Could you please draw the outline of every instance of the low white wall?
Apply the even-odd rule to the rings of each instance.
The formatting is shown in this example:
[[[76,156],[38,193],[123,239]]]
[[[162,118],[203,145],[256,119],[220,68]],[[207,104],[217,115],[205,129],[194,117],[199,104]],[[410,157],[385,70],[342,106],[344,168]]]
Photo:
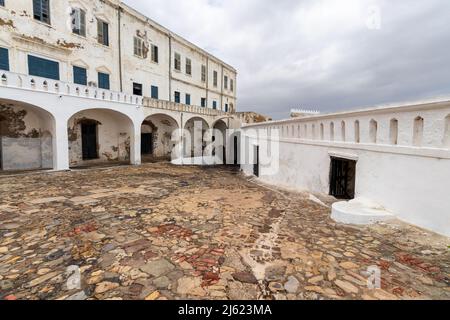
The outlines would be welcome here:
[[[280,132],[279,152],[271,155],[270,165],[278,170],[270,174],[266,174],[261,170],[260,180],[267,183],[291,189],[304,190],[320,193],[329,193],[331,157],[338,157],[357,161],[356,174],[356,198],[367,198],[383,206],[402,220],[445,235],[450,236],[450,147],[444,143],[449,133],[444,124],[450,113],[450,103],[443,102],[423,105],[405,106],[394,108],[369,110],[318,116],[252,125],[244,127],[243,132],[251,144],[245,149],[253,149],[253,145],[263,145],[268,139],[254,137],[258,129],[265,134],[275,130]],[[417,114],[425,119],[423,137],[423,146],[414,146],[412,125]],[[389,122],[393,117],[399,121],[399,145],[389,144]],[[344,133],[347,139],[342,139],[341,121],[352,124],[356,121],[360,122],[361,144],[353,140],[354,125],[346,125]],[[377,143],[369,143],[369,119],[375,119],[378,123]],[[320,129],[320,123],[335,123],[334,142],[328,124],[323,139],[319,130],[308,135],[305,129]],[[241,165],[244,173],[253,175],[253,164],[248,162]]]

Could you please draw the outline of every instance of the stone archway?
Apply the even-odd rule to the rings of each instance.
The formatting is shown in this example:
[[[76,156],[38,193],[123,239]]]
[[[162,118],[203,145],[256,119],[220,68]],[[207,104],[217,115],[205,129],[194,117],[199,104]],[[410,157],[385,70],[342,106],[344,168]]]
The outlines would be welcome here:
[[[210,128],[207,122],[203,118],[197,117],[192,117],[186,122],[184,127],[185,131],[183,139],[183,151],[184,157],[191,158],[196,158],[206,156],[206,148],[208,142],[206,138],[206,133]]]
[[[53,169],[53,162],[54,154],[53,142],[55,122],[53,115],[39,107],[18,101],[0,99],[0,170],[5,171],[17,171],[30,170]]]
[[[92,166],[104,164],[129,164],[131,157],[131,144],[134,139],[134,130],[133,123],[129,117],[121,113],[108,109],[89,109],[78,112],[69,118],[68,125],[69,155],[69,162],[71,167],[79,167]]]
[[[222,146],[220,151],[216,149],[220,146],[215,146],[215,147],[212,151],[212,155],[217,157],[219,159],[217,159],[220,164],[227,164],[227,150],[228,142],[227,131],[228,127],[226,123],[225,123],[223,119],[216,121],[213,125],[214,132],[213,133],[213,140],[215,144],[221,144]],[[216,136],[220,134],[220,138]]]
[[[164,114],[155,114],[146,118],[141,125],[141,154],[143,162],[149,162],[157,160],[170,160],[174,146],[174,142],[172,140],[172,136],[175,130],[179,129],[177,121],[173,118]]]

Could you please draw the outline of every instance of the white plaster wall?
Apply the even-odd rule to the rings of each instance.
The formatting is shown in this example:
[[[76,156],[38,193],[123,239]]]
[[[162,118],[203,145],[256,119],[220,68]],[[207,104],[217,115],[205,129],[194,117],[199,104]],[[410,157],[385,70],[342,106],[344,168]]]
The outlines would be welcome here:
[[[133,129],[130,121],[123,116],[117,114],[111,111],[105,110],[87,110],[78,113],[71,118],[68,123],[68,127],[72,131],[69,135],[69,144],[70,164],[73,166],[86,164],[95,162],[116,161],[130,161],[129,145],[131,137],[131,133]],[[95,120],[99,122],[97,131],[98,151],[99,159],[93,160],[83,161],[82,156],[81,129],[81,125],[77,122],[83,119]]]
[[[279,154],[274,155],[271,164],[279,163],[279,171],[269,175],[262,174],[260,178],[264,182],[287,188],[328,194],[331,156],[357,160],[356,185],[356,196],[370,199],[380,204],[403,220],[445,235],[450,235],[450,201],[448,195],[450,188],[450,148],[445,143],[445,126],[446,118],[450,112],[450,103],[445,101],[438,103],[400,107],[392,109],[363,111],[319,116],[303,119],[288,120],[261,124],[244,127],[243,131],[248,135],[252,130],[259,129],[267,133],[267,129],[280,130],[281,138],[279,146]],[[414,120],[418,116],[424,117],[424,131],[422,148],[415,146],[412,141]],[[390,121],[393,117],[399,121],[399,145],[390,145],[389,133]],[[369,126],[371,118],[378,122],[377,144],[370,143]],[[354,123],[357,119],[360,123],[361,144],[354,143]],[[243,171],[249,175],[253,175],[253,165],[247,162],[242,164]],[[342,142],[341,127],[342,119],[346,124],[346,142]],[[330,122],[335,123],[334,142],[330,141]],[[324,139],[320,140],[320,123],[324,124]],[[263,140],[249,139],[252,144],[261,144]],[[314,123],[317,134],[313,139],[312,128]],[[305,124],[308,132],[305,136]]]

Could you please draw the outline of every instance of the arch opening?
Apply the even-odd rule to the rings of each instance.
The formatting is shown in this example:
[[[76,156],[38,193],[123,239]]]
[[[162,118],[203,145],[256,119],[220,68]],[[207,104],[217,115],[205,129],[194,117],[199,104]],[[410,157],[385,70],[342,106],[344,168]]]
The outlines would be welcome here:
[[[74,114],[68,121],[68,129],[69,161],[70,167],[85,167],[98,166],[108,164],[130,164],[134,138],[134,127],[130,118],[123,114],[112,110],[102,109],[88,109]]]
[[[357,120],[356,119],[354,126],[354,138],[356,143],[360,143],[360,122]]]
[[[445,118],[445,122],[444,137],[443,142],[445,147],[450,148],[450,114]]]
[[[422,146],[423,142],[424,124],[424,120],[422,117],[418,116],[419,117],[416,117],[414,121],[413,138],[413,145],[417,147],[418,147]]]
[[[390,124],[390,141],[391,145],[398,145],[398,120],[396,119],[391,119]]]
[[[334,141],[334,128],[335,130],[334,125],[334,124],[332,121],[330,124],[330,141]]]
[[[369,134],[370,142],[376,144],[377,142],[378,124],[375,120],[372,119],[370,122]]]
[[[221,164],[227,164],[228,152],[228,141],[229,137],[227,135],[227,131],[228,127],[226,123],[222,120],[218,120],[213,126],[214,131],[212,139],[213,142],[218,143],[221,141],[222,146],[214,146],[213,150],[212,151],[212,156],[216,156]],[[216,137],[216,133],[221,135],[221,139],[217,140],[219,139]],[[217,150],[218,147],[222,149]]]
[[[173,118],[167,115],[161,114],[155,114],[146,118],[141,125],[141,156],[142,162],[149,162],[171,160],[173,150],[175,146],[175,142],[172,141],[172,136],[179,127],[177,121]]]
[[[10,172],[21,171],[41,170],[54,168],[54,134],[55,121],[53,115],[41,108],[40,107],[17,101],[0,99],[0,171]]]
[[[183,153],[184,157],[191,158],[196,158],[200,157],[207,156],[206,152],[206,148],[208,141],[207,137],[205,135],[207,131],[210,128],[207,122],[203,119],[199,117],[193,117],[187,121],[184,127],[186,131],[183,138]]]
[[[346,140],[346,125],[345,121],[342,121],[341,124],[341,139],[344,143]]]

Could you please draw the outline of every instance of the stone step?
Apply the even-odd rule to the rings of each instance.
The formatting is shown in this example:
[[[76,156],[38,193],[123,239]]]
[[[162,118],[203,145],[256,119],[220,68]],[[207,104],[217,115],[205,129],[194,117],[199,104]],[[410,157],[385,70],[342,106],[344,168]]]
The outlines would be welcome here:
[[[333,204],[332,209],[332,219],[339,223],[361,225],[367,225],[375,223],[393,219],[395,218],[393,214],[389,212],[384,208],[369,200],[363,199],[355,199],[355,200],[339,202]]]

